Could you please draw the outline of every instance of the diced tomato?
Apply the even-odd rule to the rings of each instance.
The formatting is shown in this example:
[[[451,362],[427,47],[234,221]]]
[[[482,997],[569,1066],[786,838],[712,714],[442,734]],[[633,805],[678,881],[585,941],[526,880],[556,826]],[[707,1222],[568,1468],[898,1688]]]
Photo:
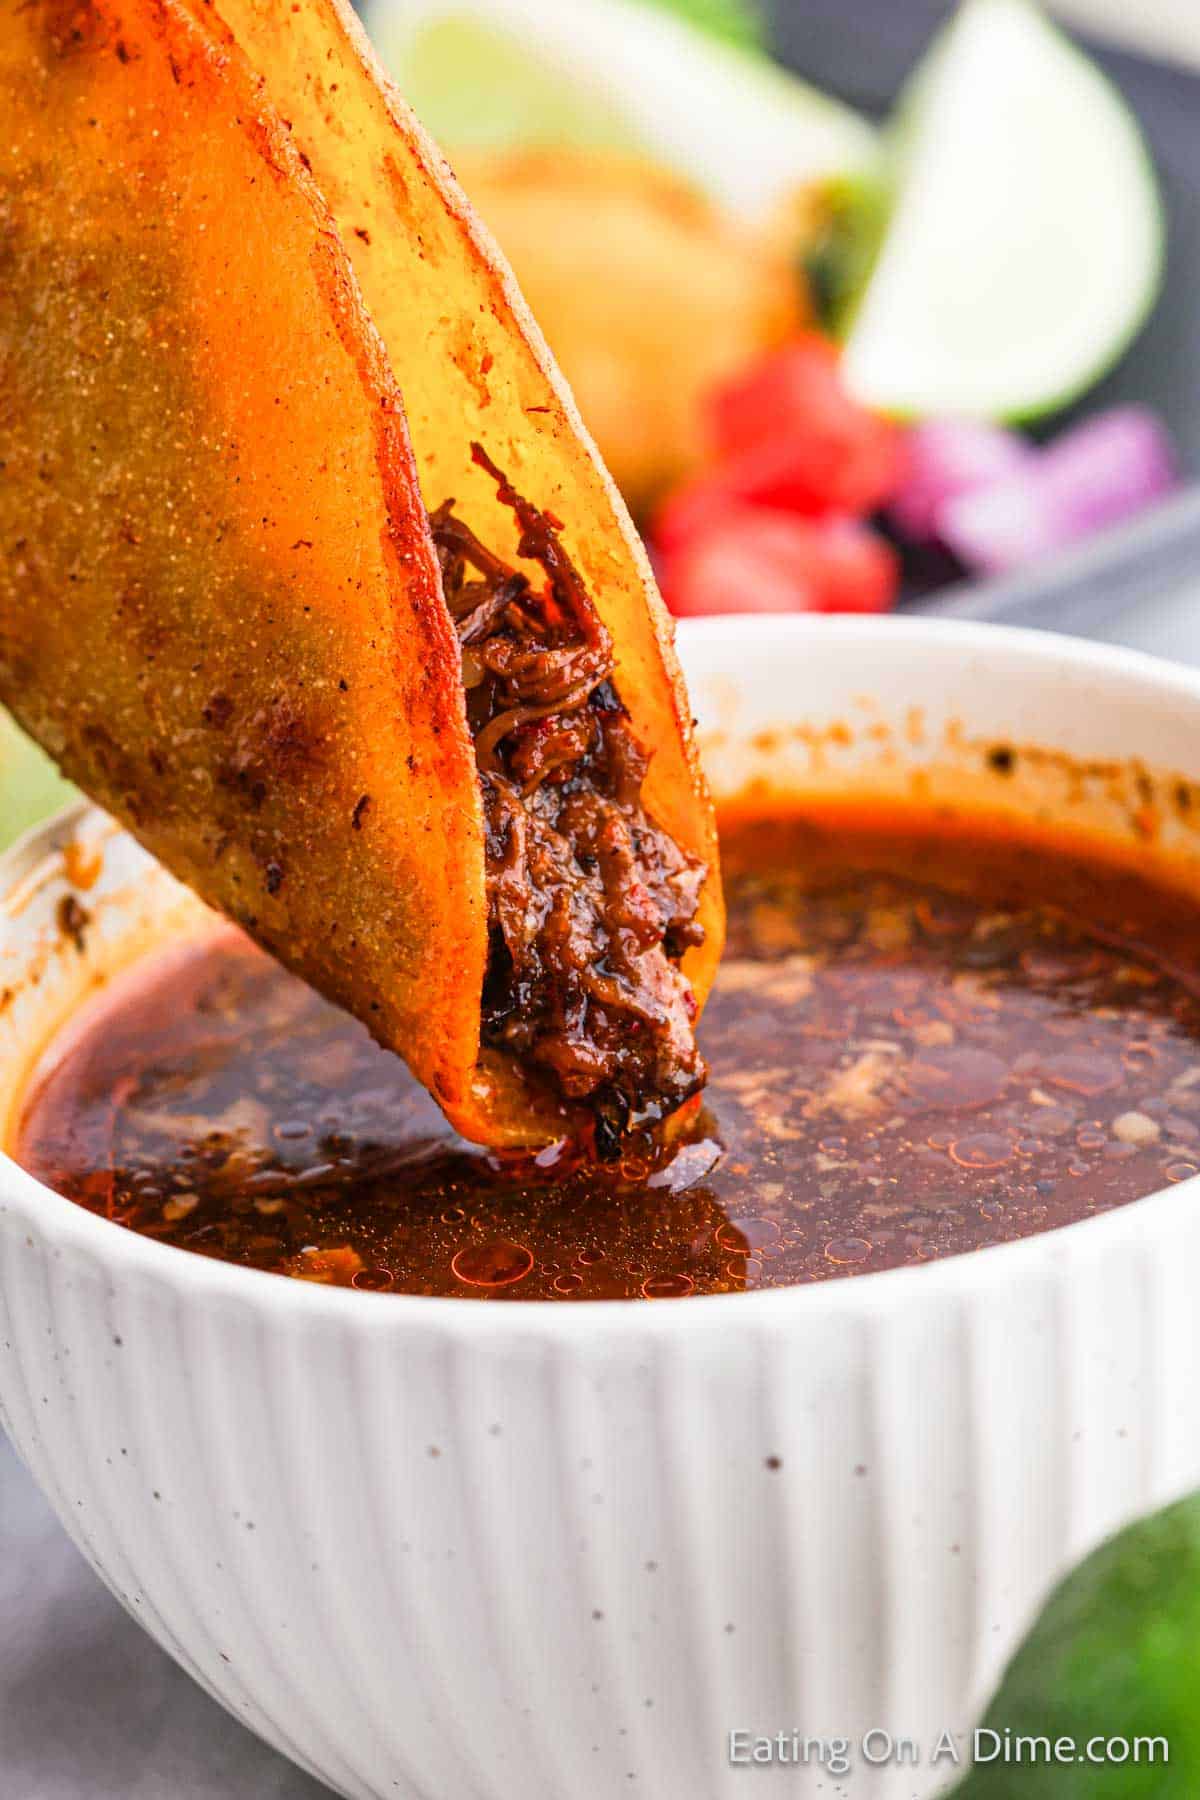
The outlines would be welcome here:
[[[750,509],[730,510],[666,555],[662,578],[663,593],[670,611],[682,617],[744,612],[785,613],[817,610],[809,559],[797,541],[794,527],[802,521]]]
[[[854,516],[871,509],[895,490],[901,467],[898,444],[891,427],[885,426],[886,438],[864,437],[858,451],[834,448],[825,442],[794,440],[745,452],[686,482],[669,496],[654,521],[654,540],[665,550],[675,549],[697,533],[706,532],[723,513],[754,506],[817,520],[829,516]]]
[[[898,427],[854,401],[843,384],[838,350],[826,339],[810,333],[759,359],[745,373],[718,387],[709,399],[709,419],[717,470],[729,495],[811,515],[829,512],[860,514],[875,509],[895,490],[904,468],[904,438]]]
[[[727,515],[739,516],[748,509],[748,502],[731,490],[722,472],[699,475],[674,490],[663,504],[653,522],[652,541],[662,553],[671,553],[697,537],[705,535]]]
[[[859,521],[847,519],[832,519],[819,523],[815,553],[821,611],[875,613],[888,610],[895,601],[900,579],[900,559],[891,544]]]
[[[875,612],[885,610],[895,597],[899,564],[891,547],[867,528],[849,519],[810,521],[794,515],[760,508],[727,506],[663,558],[662,592],[672,613],[682,617],[729,613],[831,611]]]

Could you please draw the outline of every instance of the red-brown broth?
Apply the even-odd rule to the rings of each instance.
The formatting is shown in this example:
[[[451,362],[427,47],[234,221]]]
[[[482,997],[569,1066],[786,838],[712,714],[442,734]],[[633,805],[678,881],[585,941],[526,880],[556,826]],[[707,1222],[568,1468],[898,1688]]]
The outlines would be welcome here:
[[[92,1211],[179,1248],[325,1283],[482,1299],[670,1297],[821,1280],[951,1255],[1083,1219],[1179,1181],[1200,1168],[1200,900],[1141,874],[1098,841],[1056,846],[1045,831],[927,810],[801,803],[727,812],[722,831],[730,939],[701,1035],[713,1078],[676,1151],[597,1168],[562,1148],[528,1159],[493,1154],[459,1140],[396,1058],[230,929],[150,956],[90,1001],[35,1074],[14,1153],[41,1180]]]

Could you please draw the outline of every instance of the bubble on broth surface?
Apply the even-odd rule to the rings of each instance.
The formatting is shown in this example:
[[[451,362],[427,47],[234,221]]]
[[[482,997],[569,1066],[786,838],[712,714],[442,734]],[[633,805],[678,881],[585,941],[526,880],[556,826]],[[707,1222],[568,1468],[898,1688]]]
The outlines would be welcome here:
[[[534,1255],[524,1246],[505,1239],[492,1239],[481,1243],[473,1243],[457,1251],[451,1260],[451,1270],[458,1280],[468,1285],[481,1288],[501,1288],[522,1281],[534,1266]]]
[[[1001,1167],[1011,1159],[1014,1149],[1008,1139],[998,1134],[981,1132],[954,1140],[949,1147],[949,1153],[952,1160],[962,1168],[982,1170],[993,1170]]]
[[[840,1265],[851,1265],[865,1262],[870,1255],[873,1247],[870,1241],[864,1238],[847,1237],[830,1241],[825,1247],[825,1256],[830,1262]]]

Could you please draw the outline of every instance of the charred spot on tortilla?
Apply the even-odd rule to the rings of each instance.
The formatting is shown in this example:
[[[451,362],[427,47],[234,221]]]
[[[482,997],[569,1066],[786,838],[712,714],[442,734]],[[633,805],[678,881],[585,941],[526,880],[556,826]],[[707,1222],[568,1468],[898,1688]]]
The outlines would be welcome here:
[[[640,799],[651,752],[638,740],[614,682],[614,645],[558,535],[557,521],[522,498],[477,442],[471,455],[491,476],[520,525],[518,556],[539,566],[546,578],[540,587],[488,550],[445,501],[430,517],[446,599],[461,646],[463,680],[484,808],[488,947],[480,1042],[510,1055],[570,1103],[584,1102],[593,1118],[596,1151],[615,1158],[629,1129],[658,1124],[702,1087],[707,1074],[695,1042],[696,1001],[678,961],[705,936],[696,914],[707,867],[648,818]]]

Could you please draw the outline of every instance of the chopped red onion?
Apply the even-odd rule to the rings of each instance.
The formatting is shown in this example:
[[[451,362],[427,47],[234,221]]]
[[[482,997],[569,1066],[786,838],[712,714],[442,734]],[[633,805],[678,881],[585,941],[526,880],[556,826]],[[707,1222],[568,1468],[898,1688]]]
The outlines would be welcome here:
[[[943,504],[956,496],[993,484],[1025,465],[1035,453],[1028,441],[1017,433],[981,420],[949,418],[924,421],[911,429],[905,439],[906,474],[903,483],[888,503],[888,514],[907,541],[922,545],[938,538],[937,519]]]
[[[1147,409],[1130,405],[1100,414],[1069,430],[998,481],[949,498],[936,514],[937,537],[971,570],[993,574],[1011,571],[1137,514],[1172,491],[1180,481],[1174,448],[1160,420]]]

